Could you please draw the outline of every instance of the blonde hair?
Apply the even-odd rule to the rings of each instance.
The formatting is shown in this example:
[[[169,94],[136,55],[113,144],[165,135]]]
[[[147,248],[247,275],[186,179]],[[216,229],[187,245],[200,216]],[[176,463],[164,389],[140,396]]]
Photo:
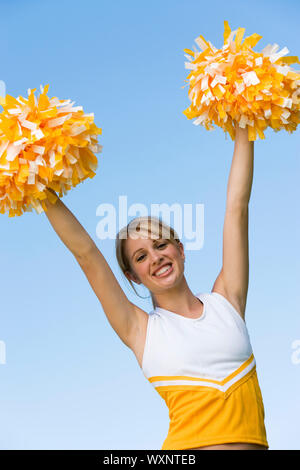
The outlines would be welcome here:
[[[129,236],[134,239],[140,237],[145,238],[149,238],[160,239],[166,239],[176,246],[178,246],[180,242],[177,232],[171,227],[165,223],[160,218],[153,216],[142,216],[140,217],[136,217],[120,230],[116,237],[116,241],[115,245],[116,251],[116,255],[119,266],[124,275],[126,271],[133,272],[125,252],[125,246],[126,240]],[[138,294],[131,280],[127,278],[131,286],[138,297],[145,298]],[[156,306],[155,300],[151,291],[149,291],[154,309]],[[149,221],[150,223],[150,229],[149,226]]]

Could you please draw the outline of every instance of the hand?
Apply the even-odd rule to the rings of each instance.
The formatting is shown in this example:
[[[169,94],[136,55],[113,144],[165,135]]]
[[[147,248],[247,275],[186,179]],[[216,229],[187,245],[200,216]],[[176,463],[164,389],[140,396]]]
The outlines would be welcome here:
[[[48,187],[45,188],[54,196],[49,196],[44,200],[47,208],[48,208],[54,204],[60,199],[59,197],[54,190]],[[55,196],[54,198],[52,197]]]
[[[236,136],[235,141],[242,142],[249,142],[248,133],[248,125],[245,126],[245,128],[241,128],[237,122],[235,122],[235,128]]]
[[[55,191],[52,189],[48,187],[45,188],[49,191],[50,191],[50,192],[58,197]]]

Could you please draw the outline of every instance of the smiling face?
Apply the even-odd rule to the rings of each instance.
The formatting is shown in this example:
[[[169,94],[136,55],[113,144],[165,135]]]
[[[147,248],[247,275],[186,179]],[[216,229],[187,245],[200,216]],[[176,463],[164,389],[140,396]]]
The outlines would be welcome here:
[[[125,252],[132,271],[125,271],[127,278],[141,285],[141,283],[153,293],[161,293],[168,288],[173,287],[182,279],[184,270],[184,261],[185,259],[183,246],[181,242],[175,244],[166,239],[158,239],[144,238],[140,237],[135,239],[128,237],[125,243]]]

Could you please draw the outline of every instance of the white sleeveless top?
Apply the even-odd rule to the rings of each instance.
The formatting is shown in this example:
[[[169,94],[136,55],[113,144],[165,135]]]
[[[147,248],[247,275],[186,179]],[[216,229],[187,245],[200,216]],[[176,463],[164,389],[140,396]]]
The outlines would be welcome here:
[[[254,443],[269,447],[264,422],[264,407],[256,371],[256,363],[245,322],[230,302],[218,292],[196,294],[204,304],[203,313],[199,318],[191,319],[156,306],[149,314],[142,364],[142,372],[164,401],[169,409],[170,423],[168,433],[162,445],[162,450],[189,449],[205,446],[236,442]]]
[[[255,366],[255,361],[246,324],[235,308],[225,297],[218,293],[217,292],[195,294],[204,304],[203,312],[201,316],[195,319],[187,318],[173,312],[157,307],[149,313],[148,323],[142,363],[142,370],[146,378],[161,376],[186,376],[206,379],[205,385],[224,391],[246,374]],[[226,378],[239,369],[249,358],[253,358],[242,371],[226,384],[207,383],[207,379],[219,381]],[[162,384],[155,381],[151,383],[155,388],[159,385],[168,385],[165,380]],[[178,384],[184,385],[184,380],[179,380]],[[194,385],[200,385],[200,382],[193,382]]]

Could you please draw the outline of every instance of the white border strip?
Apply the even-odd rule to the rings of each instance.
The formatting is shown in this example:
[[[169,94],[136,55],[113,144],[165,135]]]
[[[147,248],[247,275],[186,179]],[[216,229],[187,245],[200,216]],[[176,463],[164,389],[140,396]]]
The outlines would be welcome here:
[[[176,386],[180,385],[199,386],[213,387],[223,392],[225,392],[235,383],[245,376],[249,371],[253,369],[256,363],[255,359],[254,357],[249,365],[224,385],[220,385],[212,382],[203,381],[199,380],[200,381],[182,380],[169,380],[152,382],[151,385],[153,385],[155,388],[163,386]]]

